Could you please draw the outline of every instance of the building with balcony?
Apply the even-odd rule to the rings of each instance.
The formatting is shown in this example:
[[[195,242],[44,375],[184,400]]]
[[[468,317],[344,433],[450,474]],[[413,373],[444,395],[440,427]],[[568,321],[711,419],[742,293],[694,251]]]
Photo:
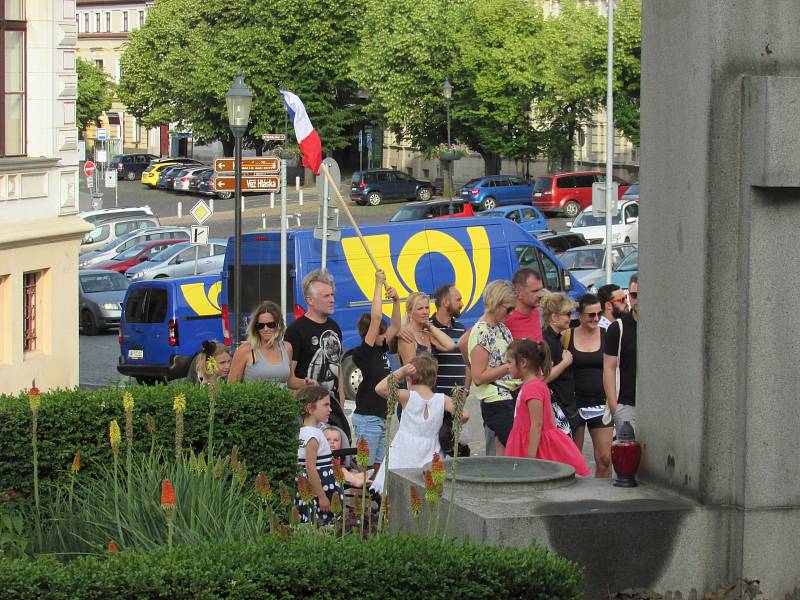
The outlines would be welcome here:
[[[0,81],[0,273],[0,393],[16,393],[31,386],[33,378],[40,389],[78,385],[78,255],[81,238],[90,228],[78,215],[78,137],[76,123],[77,77],[75,67],[77,37],[74,0],[5,0],[0,5],[0,58],[3,62],[4,76]]]

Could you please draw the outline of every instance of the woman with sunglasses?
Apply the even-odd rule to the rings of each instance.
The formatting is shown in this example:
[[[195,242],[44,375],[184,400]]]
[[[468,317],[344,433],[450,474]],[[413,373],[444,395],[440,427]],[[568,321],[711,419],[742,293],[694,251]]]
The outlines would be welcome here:
[[[298,385],[292,386],[290,381],[290,364],[292,353],[291,345],[284,341],[285,325],[280,308],[275,302],[265,301],[255,309],[247,326],[247,341],[243,343],[235,351],[228,379],[229,382],[257,380],[271,380],[282,386],[301,387],[304,383],[301,379]]]
[[[583,450],[585,432],[588,427],[593,444],[595,463],[595,477],[606,478],[611,476],[611,450],[613,431],[613,423],[604,424],[605,398],[603,383],[603,348],[606,331],[599,326],[602,309],[598,297],[593,294],[585,294],[579,299],[578,308],[580,325],[565,332],[563,339],[565,348],[572,354],[572,368],[575,398],[578,414],[573,423],[574,427],[573,437],[578,449]]]
[[[514,422],[515,400],[510,390],[512,379],[510,372],[510,364],[507,360],[507,348],[513,340],[511,333],[504,323],[516,306],[517,296],[515,289],[508,281],[497,280],[488,284],[483,293],[484,313],[468,333],[468,351],[474,393],[481,402],[481,413],[484,423],[496,436],[495,451],[496,456],[503,456],[506,444]]]

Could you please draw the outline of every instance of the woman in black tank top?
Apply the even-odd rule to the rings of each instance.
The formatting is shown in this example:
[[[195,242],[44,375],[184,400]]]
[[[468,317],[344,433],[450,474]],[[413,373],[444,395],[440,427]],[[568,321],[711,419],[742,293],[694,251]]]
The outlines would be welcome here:
[[[599,319],[601,315],[601,304],[594,294],[585,294],[579,301],[579,313],[580,325],[570,330],[568,348],[573,357],[572,365],[576,403],[578,410],[578,416],[573,434],[576,445],[582,450],[586,428],[589,429],[594,449],[595,467],[595,476],[599,478],[611,477],[611,452],[613,421],[606,425],[602,420],[605,402],[603,383],[603,349],[605,330],[599,327]]]

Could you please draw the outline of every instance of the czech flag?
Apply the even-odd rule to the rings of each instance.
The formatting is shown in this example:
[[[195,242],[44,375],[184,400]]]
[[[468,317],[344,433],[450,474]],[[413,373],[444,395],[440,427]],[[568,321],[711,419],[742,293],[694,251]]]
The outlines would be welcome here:
[[[322,161],[322,153],[320,137],[313,127],[303,104],[299,97],[293,93],[285,90],[280,90],[287,111],[293,123],[297,140],[302,154],[302,164],[313,171],[315,176],[319,175],[319,168]]]

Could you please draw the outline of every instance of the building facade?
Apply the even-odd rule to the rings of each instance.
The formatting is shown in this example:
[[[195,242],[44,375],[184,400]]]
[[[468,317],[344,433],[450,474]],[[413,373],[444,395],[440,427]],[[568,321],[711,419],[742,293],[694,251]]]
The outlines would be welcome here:
[[[121,57],[128,45],[128,37],[130,32],[144,25],[152,1],[136,0],[77,0],[76,21],[78,35],[77,56],[103,69],[115,83],[119,83]],[[143,127],[133,115],[127,112],[125,106],[115,98],[110,109],[99,117],[100,126],[106,129],[109,156],[125,152],[149,152],[155,155],[168,154],[169,132],[167,126],[150,129]],[[95,126],[90,124],[82,134],[88,149],[93,148],[97,135]],[[162,148],[162,137],[165,144]]]
[[[77,37],[75,0],[5,0],[0,5],[0,50],[5,74],[0,83],[0,221],[0,393],[15,393],[30,387],[34,378],[39,388],[70,387],[78,384],[78,253],[81,237],[91,228],[78,215],[78,135],[76,125],[77,76],[75,66]]]

